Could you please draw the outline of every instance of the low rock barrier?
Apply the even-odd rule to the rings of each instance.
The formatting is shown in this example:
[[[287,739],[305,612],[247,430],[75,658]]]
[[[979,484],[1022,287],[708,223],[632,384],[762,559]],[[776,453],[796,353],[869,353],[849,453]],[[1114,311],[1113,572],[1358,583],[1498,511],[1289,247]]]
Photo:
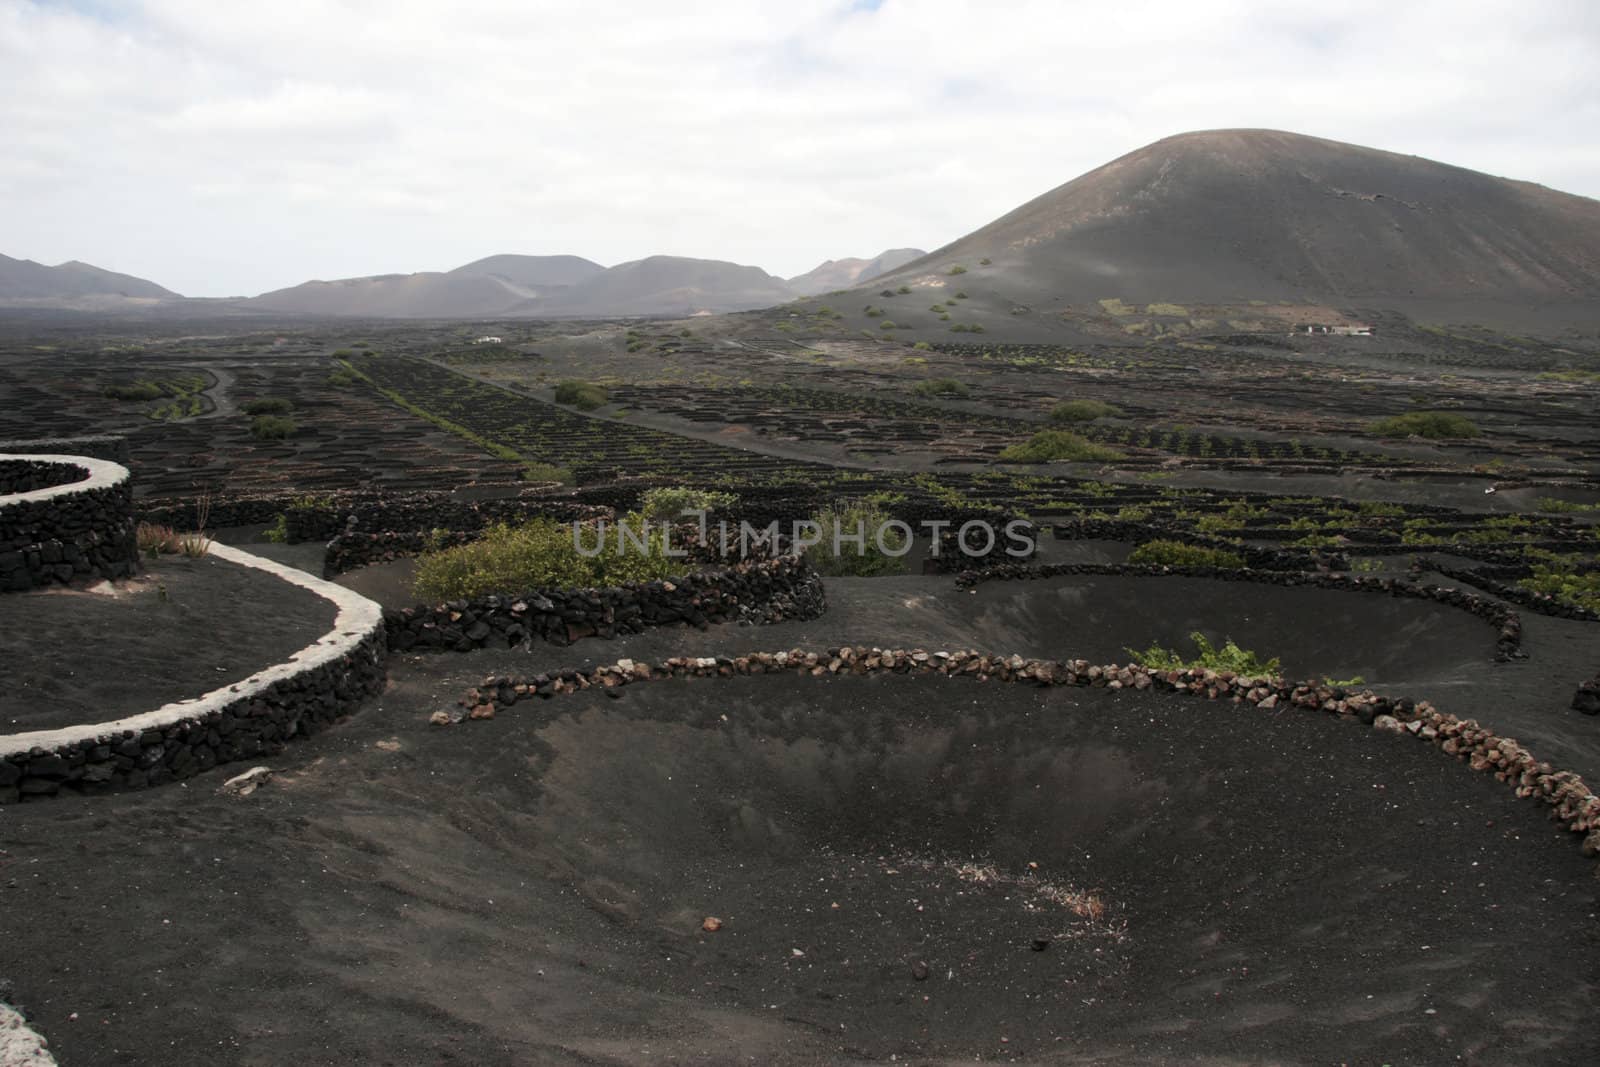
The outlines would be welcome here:
[[[54,796],[66,792],[90,793],[157,785],[190,777],[218,764],[276,754],[290,738],[313,734],[382,690],[385,681],[382,609],[365,597],[284,566],[217,543],[208,552],[226,561],[264,570],[316,592],[339,607],[333,629],[287,661],[211,693],[120,720],[0,736],[0,803]]]
[[[1576,773],[1558,770],[1535,756],[1515,740],[1499,736],[1477,722],[1441,712],[1424,700],[1414,701],[1326,685],[1297,684],[1278,677],[1249,677],[1203,668],[1166,670],[1136,665],[1095,665],[1083,659],[1059,661],[961,651],[954,652],[841,646],[820,651],[799,649],[712,657],[674,657],[658,665],[627,659],[585,670],[565,669],[524,677],[490,676],[457,700],[455,711],[434,711],[430,721],[439,726],[490,719],[521,702],[596,688],[619,697],[627,686],[661,679],[765,674],[818,677],[880,673],[942,676],[1038,686],[1071,686],[1181,693],[1265,710],[1298,709],[1354,718],[1382,732],[1414,738],[1512,787],[1518,797],[1538,799],[1571,832],[1581,836],[1585,856],[1600,856],[1600,800]]]
[[[563,645],[591,636],[608,638],[657,626],[679,624],[701,627],[728,622],[764,623],[819,617],[826,608],[821,578],[804,558],[786,556],[694,572],[681,577],[602,589],[547,589],[384,611],[389,647],[397,651],[467,651],[490,646],[511,647],[537,640]]]
[[[1229,581],[1342,590],[1429,600],[1466,611],[1497,627],[1497,659],[1504,660],[1527,658],[1521,648],[1522,628],[1520,614],[1496,600],[1454,588],[1423,586],[1405,580],[1342,574],[1271,571],[1210,567],[1182,567],[1109,563],[1066,563],[1038,565],[999,565],[982,570],[961,572],[955,579],[957,586],[968,589],[984,582],[1007,580],[1033,580],[1064,576],[1095,575],[1150,577],[1196,577]]]
[[[46,453],[0,455],[0,591],[16,591],[92,578],[120,579],[136,572],[139,564],[129,471],[118,463],[86,457]]]

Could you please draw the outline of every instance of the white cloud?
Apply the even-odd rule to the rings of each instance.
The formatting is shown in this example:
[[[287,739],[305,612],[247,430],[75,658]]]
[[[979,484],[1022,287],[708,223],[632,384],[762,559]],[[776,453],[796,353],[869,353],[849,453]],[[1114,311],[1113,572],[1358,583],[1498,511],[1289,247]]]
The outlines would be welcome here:
[[[1585,0],[1396,4],[1383,0],[1261,2],[886,0],[876,12],[833,0],[580,4],[382,2],[222,4],[209,0],[150,0],[133,6],[0,0],[0,251],[52,262],[78,257],[201,296],[255,292],[312,278],[447,267],[494,252],[575,252],[609,264],[659,251],[731,259],[792,275],[827,259],[909,244],[934,247],[1117,155],[1183,129],[1267,125],[1414,154],[1600,196],[1600,155],[1587,132],[1600,127],[1600,6]]]

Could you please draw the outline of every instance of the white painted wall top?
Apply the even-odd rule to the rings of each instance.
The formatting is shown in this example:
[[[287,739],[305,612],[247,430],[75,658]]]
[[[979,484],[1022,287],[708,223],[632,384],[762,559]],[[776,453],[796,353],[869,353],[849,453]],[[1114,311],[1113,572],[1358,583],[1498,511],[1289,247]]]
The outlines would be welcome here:
[[[79,480],[22,493],[0,495],[0,507],[14,504],[36,502],[96,489],[107,488],[128,480],[132,476],[127,468],[115,462],[87,457],[55,454],[22,454],[0,453],[0,461],[17,461],[30,463],[64,465],[86,471],[88,476]]]
[[[188,700],[170,703],[155,710],[112,721],[0,736],[0,758],[26,753],[35,747],[49,751],[86,740],[164,727],[208,715],[239,700],[254,697],[275,684],[344,657],[384,623],[380,605],[355,592],[295,569],[229,546],[213,543],[208,554],[232,563],[265,571],[331,601],[338,608],[332,630],[283,662],[230,685]],[[101,465],[125,472],[124,468],[112,462]],[[72,460],[80,464],[95,461]]]

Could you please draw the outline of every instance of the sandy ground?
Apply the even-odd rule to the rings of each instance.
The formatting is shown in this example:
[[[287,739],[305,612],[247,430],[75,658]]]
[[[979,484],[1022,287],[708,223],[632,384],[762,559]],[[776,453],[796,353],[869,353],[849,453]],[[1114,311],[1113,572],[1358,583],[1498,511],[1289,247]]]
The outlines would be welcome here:
[[[1450,608],[1357,594],[1175,579],[1066,579],[955,590],[948,578],[833,581],[825,619],[772,627],[658,631],[617,642],[394,660],[390,691],[354,717],[273,760],[278,777],[245,801],[215,795],[219,771],[164,790],[0,808],[0,945],[18,997],[65,1064],[447,1064],[1045,1060],[1060,1062],[1579,1063],[1600,1055],[1593,1029],[1597,905],[1592,862],[1532,804],[1422,745],[1307,712],[1265,713],[1168,695],[1032,689],[947,679],[740,679],[667,682],[520,705],[489,721],[440,730],[425,719],[484,675],[616,659],[860,641],[1096,657],[1218,619],[1242,642],[1315,672],[1368,665],[1393,689],[1412,684],[1549,754],[1516,723],[1537,724],[1594,767],[1593,724],[1552,699],[1594,666],[1595,630],[1530,618],[1527,664],[1492,664],[1493,630]]]
[[[0,597],[0,663],[6,664],[4,686],[0,686],[0,734],[104,721],[146,711],[236,682],[283,661],[332,628],[335,607],[319,596],[264,573],[217,559],[168,556],[145,563],[144,572],[133,580],[74,589],[56,588]]]

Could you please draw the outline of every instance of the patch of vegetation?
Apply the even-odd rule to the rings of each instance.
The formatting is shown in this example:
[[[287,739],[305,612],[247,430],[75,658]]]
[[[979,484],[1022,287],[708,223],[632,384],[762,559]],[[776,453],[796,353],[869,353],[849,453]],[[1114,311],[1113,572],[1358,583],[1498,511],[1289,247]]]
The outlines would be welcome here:
[[[964,397],[970,395],[970,389],[966,384],[951,378],[940,378],[921,381],[913,386],[912,391],[915,395],[925,397]]]
[[[1263,661],[1253,651],[1242,649],[1229,637],[1221,648],[1214,648],[1203,633],[1195,631],[1189,635],[1196,648],[1196,656],[1186,659],[1175,651],[1153,644],[1143,652],[1127,649],[1135,662],[1148,668],[1163,670],[1181,670],[1199,668],[1231,672],[1236,675],[1253,678],[1276,677],[1280,671],[1280,661],[1277,657]]]
[[[1471,420],[1457,413],[1437,411],[1417,411],[1374,421],[1368,428],[1372,434],[1385,437],[1408,437],[1413,436],[1431,439],[1461,439],[1478,437],[1481,431]]]
[[[1140,544],[1129,556],[1128,563],[1162,566],[1205,567],[1239,569],[1245,566],[1243,556],[1228,550],[1190,544],[1178,541],[1158,539]]]
[[[607,523],[605,540],[597,556],[585,556],[577,550],[573,525],[542,517],[516,526],[504,523],[493,525],[477,541],[424,554],[418,558],[414,594],[423,600],[434,603],[498,593],[511,594],[551,588],[605,587],[668,577],[685,569],[683,559],[666,556],[661,530],[644,528],[638,515],[623,519],[633,533],[624,550],[617,525]],[[596,529],[584,530],[585,547],[593,547],[599,539]],[[645,544],[643,552],[636,547],[640,540]]]
[[[725,512],[737,502],[737,496],[730,492],[684,487],[660,487],[647,491],[641,499],[639,510],[646,519],[653,521],[675,521],[687,513],[696,512],[712,513]]]
[[[207,554],[213,541],[202,533],[187,533],[179,536],[179,553],[188,558],[201,558]]]
[[[159,399],[166,395],[166,391],[162,385],[152,381],[141,380],[130,384],[122,384],[106,386],[102,394],[108,398],[125,401],[150,401]]]
[[[1536,511],[1559,513],[1585,513],[1600,512],[1600,503],[1579,503],[1548,497],[1543,497],[1536,500],[1534,506]]]
[[[294,433],[298,427],[292,418],[276,415],[259,415],[252,420],[250,431],[253,437],[264,440],[278,440],[285,439]]]
[[[566,485],[571,485],[575,477],[569,468],[549,463],[531,462],[524,465],[519,472],[518,476],[521,481],[533,483],[556,483]]]
[[[1366,684],[1364,676],[1357,675],[1347,679],[1335,679],[1329,676],[1323,676],[1323,683],[1330,687],[1347,689]]]
[[[1175,304],[1158,302],[1149,304],[1145,308],[1145,314],[1173,317],[1182,317],[1187,318],[1189,313],[1184,307]]]
[[[606,404],[608,397],[606,390],[600,386],[579,380],[566,380],[557,384],[554,393],[555,402],[585,410],[594,410]]]
[[[282,398],[261,398],[249,401],[241,405],[241,410],[250,415],[287,415],[292,409],[292,404],[289,400]]]
[[[1106,313],[1115,317],[1121,317],[1134,314],[1136,309],[1127,305],[1119,298],[1108,298],[1097,301]]]
[[[175,554],[180,551],[181,537],[172,527],[144,522],[140,522],[136,528],[136,541],[138,549],[145,556],[154,558],[162,554]]]
[[[821,542],[807,550],[807,557],[819,573],[830,576],[867,577],[904,573],[908,554],[894,555],[908,548],[909,537],[903,530],[884,527],[893,517],[874,503],[856,503],[844,508],[832,508],[812,516],[811,520],[821,528]],[[883,531],[883,547],[890,550],[886,552],[877,544],[879,531]],[[855,543],[858,530],[862,537],[862,545]]]
[[[1532,575],[1517,583],[1520,587],[1532,593],[1550,596],[1559,603],[1600,613],[1600,571],[1577,573],[1565,568],[1539,564],[1534,566]]]
[[[1103,418],[1121,416],[1121,410],[1114,405],[1093,399],[1078,399],[1060,403],[1052,408],[1049,414],[1049,421],[1058,424],[1071,424],[1091,422]]]
[[[1103,462],[1122,458],[1122,454],[1113,449],[1097,444],[1069,431],[1059,430],[1047,430],[1034,434],[1028,441],[1007,447],[998,454],[1001,461],[1030,463],[1060,461],[1088,461]]]
[[[955,276],[963,274],[967,272],[967,268],[960,265],[953,265],[947,270],[946,274],[950,276]]]
[[[270,543],[287,543],[289,535],[287,524],[287,513],[278,513],[274,525],[262,531],[262,537]]]
[[[330,373],[327,378],[327,384],[332,387],[339,388],[345,388],[353,385],[360,380],[357,375],[346,369],[341,368]]]

